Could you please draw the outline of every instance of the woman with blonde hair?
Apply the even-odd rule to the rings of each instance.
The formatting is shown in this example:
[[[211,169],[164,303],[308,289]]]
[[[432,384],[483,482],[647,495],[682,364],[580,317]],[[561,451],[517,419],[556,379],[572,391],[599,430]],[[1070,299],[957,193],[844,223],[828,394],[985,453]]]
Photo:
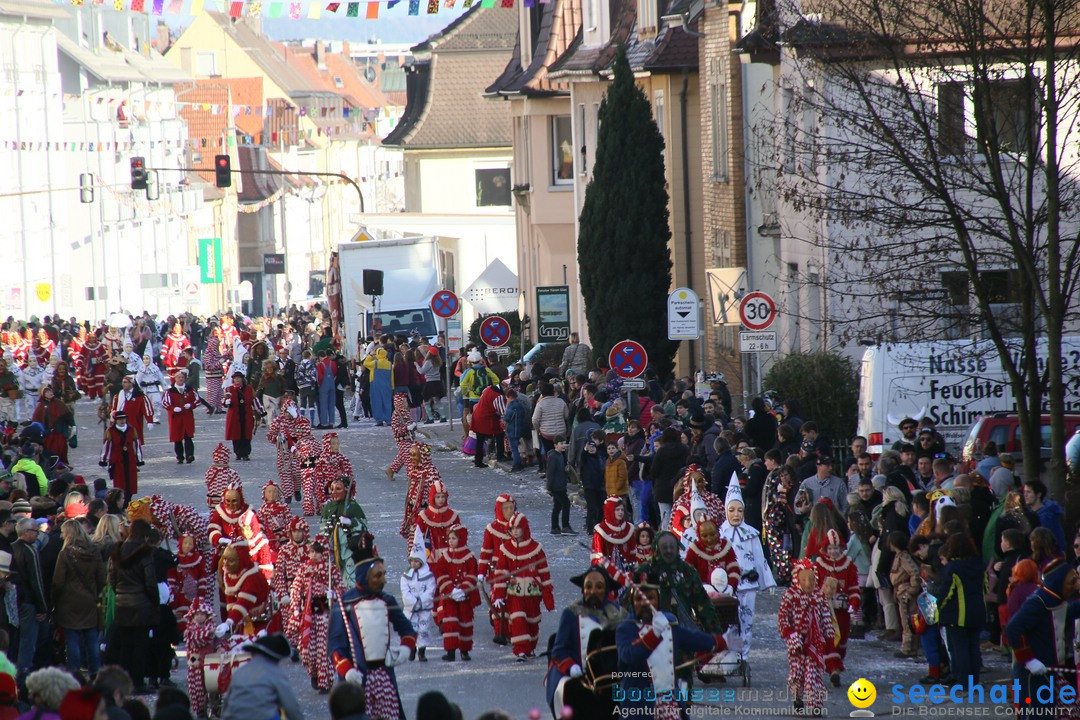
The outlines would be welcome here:
[[[100,518],[91,539],[92,543],[104,562],[107,558],[114,544],[121,541],[121,520],[119,516],[107,513]]]
[[[95,675],[101,664],[98,631],[98,603],[106,581],[105,565],[82,526],[77,520],[68,520],[60,527],[64,545],[58,555],[52,581],[53,617],[56,624],[63,629],[66,645],[66,668],[72,672],[78,672],[82,666],[82,658],[86,659],[86,667],[90,676]]]

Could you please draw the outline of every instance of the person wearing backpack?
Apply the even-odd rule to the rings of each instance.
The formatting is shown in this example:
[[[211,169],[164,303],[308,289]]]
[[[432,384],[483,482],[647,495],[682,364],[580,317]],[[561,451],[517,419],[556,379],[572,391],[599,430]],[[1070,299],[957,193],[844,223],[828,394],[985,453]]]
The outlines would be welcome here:
[[[466,437],[468,437],[472,409],[478,402],[485,388],[499,384],[497,376],[485,365],[481,353],[476,350],[471,350],[467,358],[470,366],[461,377],[460,386],[463,409],[462,425]]]
[[[318,381],[316,365],[314,361],[310,350],[303,350],[302,359],[295,371],[295,379],[298,388],[301,413],[307,416],[312,426],[317,425],[316,419],[317,401],[317,389]]]

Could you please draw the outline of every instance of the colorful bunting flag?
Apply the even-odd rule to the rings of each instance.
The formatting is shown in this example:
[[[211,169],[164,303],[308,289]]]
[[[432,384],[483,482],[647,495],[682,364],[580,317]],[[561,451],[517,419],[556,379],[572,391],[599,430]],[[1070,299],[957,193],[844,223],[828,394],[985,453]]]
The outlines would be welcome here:
[[[144,10],[145,4],[144,0],[132,0],[130,8],[131,12],[142,13]]]
[[[391,9],[398,4],[401,0],[390,0],[387,4],[387,9]]]
[[[204,0],[192,0],[190,12],[192,16],[197,16],[201,14],[203,10],[204,6]]]
[[[437,14],[439,10],[439,0],[428,0],[427,14]]]
[[[167,14],[178,14],[181,12],[183,4],[183,0],[170,0],[167,10]]]
[[[319,19],[321,15],[321,10],[322,8],[321,3],[317,0],[310,3],[308,13],[308,19]]]
[[[162,16],[164,9],[164,0],[153,0],[152,11],[154,16]]]
[[[279,0],[270,3],[268,17],[273,18],[279,18],[282,14],[284,3]]]
[[[340,7],[341,3],[337,2],[332,2],[325,7],[330,12],[336,13]]]
[[[358,17],[359,7],[359,2],[349,2],[347,6],[347,17]]]
[[[448,9],[450,9],[454,7],[456,2],[456,0],[444,0],[444,7]]]
[[[253,0],[248,6],[247,17],[257,17],[261,15],[262,7],[261,0]]]
[[[298,2],[292,2],[290,5],[290,19],[296,20],[301,18],[302,14],[302,3]]]
[[[238,19],[242,16],[243,12],[243,6],[244,4],[242,0],[236,0],[231,3],[230,10],[230,18]]]
[[[419,15],[420,0],[409,0],[408,15],[413,16]]]
[[[378,18],[379,14],[379,2],[368,2],[366,12],[366,19],[373,20]]]

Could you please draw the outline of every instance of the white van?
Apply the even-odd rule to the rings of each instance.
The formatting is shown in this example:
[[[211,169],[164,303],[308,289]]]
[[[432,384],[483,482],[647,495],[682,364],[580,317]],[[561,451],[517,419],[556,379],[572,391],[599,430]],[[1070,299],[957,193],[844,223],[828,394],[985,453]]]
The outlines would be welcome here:
[[[1016,402],[992,341],[960,340],[867,347],[861,362],[858,433],[868,439],[868,452],[876,456],[900,438],[899,423],[904,417],[929,418],[944,437],[947,451],[957,456],[972,424],[982,416],[1000,412],[1016,412]],[[1080,414],[1080,337],[1062,339],[1062,351],[1066,383],[1065,413]],[[1041,367],[1045,368],[1046,342],[1039,342],[1036,347]],[[1016,341],[1012,352],[1022,352],[1022,344]],[[1048,412],[1048,401],[1044,399],[1042,413]]]

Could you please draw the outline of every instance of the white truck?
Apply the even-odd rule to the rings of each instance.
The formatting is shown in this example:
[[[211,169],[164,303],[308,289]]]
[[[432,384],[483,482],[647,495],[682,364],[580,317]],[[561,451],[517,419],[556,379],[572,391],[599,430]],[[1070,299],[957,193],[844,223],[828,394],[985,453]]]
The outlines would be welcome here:
[[[338,248],[342,290],[342,305],[348,355],[353,358],[357,350],[357,338],[385,333],[409,336],[414,330],[433,341],[442,325],[430,308],[431,297],[440,289],[453,289],[455,273],[455,239],[434,237],[409,238],[340,243]],[[364,269],[383,271],[383,296],[374,298],[364,294],[363,273]]]
[[[1016,412],[1016,401],[992,341],[962,340],[873,346],[866,349],[861,362],[858,419],[858,433],[868,439],[868,452],[875,456],[888,449],[900,438],[899,423],[904,417],[931,419],[945,440],[947,449],[956,456],[967,435],[969,427],[982,416],[997,412]],[[1069,337],[1062,340],[1062,356],[1066,382],[1065,413],[1080,414],[1080,337]],[[1046,342],[1038,342],[1036,352],[1041,368],[1045,369]],[[1023,346],[1017,341],[1013,353],[1020,354]],[[1043,412],[1048,412],[1048,402],[1044,397]]]

